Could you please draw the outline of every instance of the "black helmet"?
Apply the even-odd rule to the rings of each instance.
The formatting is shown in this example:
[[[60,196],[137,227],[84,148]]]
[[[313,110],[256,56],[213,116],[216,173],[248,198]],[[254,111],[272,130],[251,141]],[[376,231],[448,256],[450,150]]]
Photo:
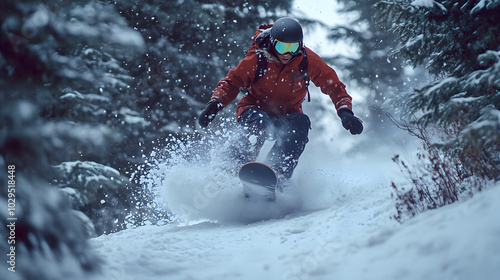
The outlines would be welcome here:
[[[301,42],[303,41],[303,34],[301,25],[294,19],[288,17],[284,17],[277,20],[274,24],[271,30],[271,36],[273,40],[277,40],[288,43]]]

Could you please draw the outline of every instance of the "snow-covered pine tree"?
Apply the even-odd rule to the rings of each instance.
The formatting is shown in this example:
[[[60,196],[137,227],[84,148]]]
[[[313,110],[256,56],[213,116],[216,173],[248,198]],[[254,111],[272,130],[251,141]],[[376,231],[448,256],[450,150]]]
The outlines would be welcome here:
[[[120,130],[112,127],[110,119],[123,117],[115,113],[121,106],[115,98],[131,79],[113,56],[125,51],[131,53],[139,50],[144,46],[141,35],[130,28],[113,7],[100,1],[57,1],[51,2],[31,0],[12,1],[8,0],[0,3],[0,15],[2,26],[0,33],[0,152],[1,184],[7,186],[5,173],[7,166],[16,166],[16,224],[16,249],[19,254],[17,272],[8,279],[87,279],[98,270],[98,260],[90,251],[86,242],[88,225],[88,218],[69,207],[68,199],[47,184],[57,177],[51,166],[89,156],[96,160],[106,160],[110,158],[107,152],[108,145],[123,139]],[[1,189],[0,200],[7,201],[6,188]],[[5,243],[1,243],[2,251],[7,251]],[[8,271],[3,261],[1,271]],[[0,230],[5,237],[6,227]]]
[[[374,6],[379,0],[359,1],[339,0],[343,7],[338,13],[340,17],[351,18],[353,19],[331,29],[329,37],[336,41],[341,41],[352,46],[358,51],[350,56],[340,55],[333,58],[332,62],[340,71],[345,72],[347,78],[346,82],[353,82],[368,92],[364,100],[367,104],[368,109],[367,116],[370,120],[370,129],[376,133],[387,134],[388,124],[386,114],[382,108],[386,98],[393,94],[397,94],[406,87],[408,78],[403,70],[402,61],[398,56],[390,56],[390,51],[397,46],[396,36],[387,30],[387,25],[379,23]]]
[[[6,67],[2,68],[13,84],[25,83],[25,87],[32,87],[26,93],[34,92],[38,94],[27,94],[23,99],[35,104],[43,119],[53,121],[59,124],[70,124],[75,127],[74,140],[65,142],[63,148],[52,153],[52,164],[60,164],[61,162],[92,161],[115,168],[123,174],[128,174],[134,162],[142,160],[141,143],[144,139],[143,132],[150,126],[140,112],[135,95],[131,94],[128,84],[133,80],[122,64],[144,48],[144,41],[141,34],[127,26],[127,22],[117,13],[114,6],[100,1],[87,1],[47,3],[24,1],[11,2],[7,1],[4,8],[6,20],[6,27],[2,54],[6,61]],[[125,216],[131,211],[137,211],[132,205],[143,198],[140,187],[130,182],[122,181],[125,186],[119,200],[128,206],[115,211]],[[115,223],[115,219],[108,215],[109,221],[96,224],[97,233],[110,232],[109,225],[115,224],[113,231],[124,227]],[[26,5],[32,8],[19,11],[17,5]],[[5,94],[18,96],[14,89]],[[86,133],[86,129],[96,128],[92,134]],[[99,200],[94,205],[106,208]],[[34,67],[40,67],[41,71],[30,71]],[[100,209],[89,210],[88,215]],[[112,202],[116,197],[108,197]],[[32,82],[26,84],[26,79]]]
[[[64,279],[88,279],[99,272],[100,262],[98,256],[91,251],[87,240],[89,236],[89,228],[93,226],[88,218],[80,212],[71,209],[67,199],[59,192],[42,180],[35,179],[26,175],[26,168],[2,156],[0,158],[0,182],[3,186],[0,190],[0,197],[3,206],[0,216],[5,223],[0,229],[0,234],[5,237],[5,241],[0,243],[0,250],[9,256],[2,258],[7,260],[0,263],[2,279],[23,280],[28,279],[53,280]],[[7,196],[14,193],[8,191],[7,185],[14,182],[15,198],[8,201]],[[37,163],[32,162],[29,168],[36,168]],[[7,209],[7,201],[11,205]],[[7,148],[3,145],[1,149]]]
[[[84,279],[88,276],[97,272],[99,268],[99,260],[91,251],[87,242],[90,233],[88,230],[89,220],[85,215],[70,208],[68,199],[53,187],[49,186],[47,180],[53,177],[51,165],[64,151],[66,144],[92,140],[84,136],[98,133],[100,128],[57,122],[48,122],[40,117],[37,105],[21,99],[26,95],[16,89],[2,87],[2,93],[12,97],[11,99],[3,99],[0,108],[0,121],[3,125],[0,131],[0,182],[4,187],[0,188],[0,198],[5,208],[0,212],[3,221],[8,221],[7,218],[14,218],[15,227],[11,229],[4,226],[0,228],[1,236],[14,236],[15,243],[0,242],[0,250],[7,252],[14,251],[15,257],[14,263],[1,262],[2,276],[11,273],[7,279]],[[14,267],[16,273],[7,272],[8,267]],[[7,202],[10,202],[11,211],[7,211]],[[35,86],[23,90],[32,90],[37,91]],[[7,183],[11,186],[7,192]],[[18,89],[23,87],[17,84]]]
[[[99,233],[108,233],[125,228],[125,215],[123,215],[123,209],[129,208],[127,195],[131,195],[126,189],[127,178],[120,174],[117,170],[107,166],[93,162],[77,161],[72,162],[65,162],[54,167],[59,175],[54,183],[69,197],[73,208],[83,211],[93,222],[95,228],[97,228]]]
[[[392,30],[398,34],[401,44],[394,54],[401,57],[414,66],[424,64],[431,74],[434,74],[437,80],[433,83],[415,91],[409,95],[404,105],[407,112],[418,113],[418,122],[427,125],[435,124],[441,127],[455,127],[457,133],[439,146],[461,158],[465,167],[473,174],[496,180],[500,179],[499,161],[500,141],[500,47],[500,23],[497,18],[500,13],[500,1],[465,0],[459,1],[400,1],[384,1],[379,4],[380,12],[387,22],[392,22]],[[479,162],[484,170],[477,170],[476,166]]]
[[[497,18],[500,13],[500,1],[468,0],[453,1],[409,0],[392,0],[378,2],[378,13],[399,37],[400,44],[393,54],[403,59],[412,66],[424,65],[435,78],[433,83],[415,90],[394,103],[401,108],[405,117],[413,120],[414,126],[404,126],[411,132],[423,138],[432,163],[427,170],[433,173],[431,177],[437,185],[447,178],[455,182],[454,195],[458,200],[460,192],[471,193],[470,181],[465,188],[463,183],[474,178],[500,180],[500,36],[500,23]],[[475,191],[482,188],[483,182],[472,187]],[[439,137],[431,138],[437,132]]]

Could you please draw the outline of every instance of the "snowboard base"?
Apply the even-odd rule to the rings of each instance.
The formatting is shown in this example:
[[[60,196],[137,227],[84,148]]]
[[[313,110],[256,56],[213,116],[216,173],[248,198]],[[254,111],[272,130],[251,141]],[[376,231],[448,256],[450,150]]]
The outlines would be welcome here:
[[[276,189],[278,181],[277,175],[272,168],[265,164],[257,162],[250,162],[243,165],[240,169],[238,175],[243,185],[243,188],[246,198],[271,201],[276,201]]]

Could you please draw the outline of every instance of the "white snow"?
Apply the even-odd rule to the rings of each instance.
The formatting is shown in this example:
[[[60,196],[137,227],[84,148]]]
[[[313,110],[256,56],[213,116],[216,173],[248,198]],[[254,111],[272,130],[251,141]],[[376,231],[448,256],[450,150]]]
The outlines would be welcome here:
[[[440,3],[433,0],[415,0],[411,2],[411,5],[417,7],[422,7],[431,8],[435,5],[439,7],[443,12],[447,12],[447,9],[441,4]]]
[[[75,90],[71,91],[73,92],[69,92],[59,97],[60,100],[66,100],[74,102],[80,102],[84,100],[93,103],[107,103],[111,102],[110,98],[109,98],[105,96],[94,94],[82,94],[79,92]]]
[[[421,34],[415,37],[410,39],[405,43],[405,47],[408,48],[410,48],[414,46],[415,44],[420,43],[421,43],[422,40],[423,42],[424,36],[425,35]]]
[[[139,113],[126,107],[122,107],[119,111],[120,116],[123,117],[124,121],[129,124],[135,124],[147,126],[150,123],[142,117]]]
[[[500,5],[500,1],[496,0],[480,0],[471,10],[470,14],[472,15],[477,13],[484,9],[484,8],[489,9],[493,9],[498,6]]]
[[[41,5],[40,5],[35,12],[28,17],[25,21],[24,24],[23,31],[28,33],[30,33],[25,35],[27,36],[34,36],[42,28],[49,24],[50,18],[50,16],[47,10]]]
[[[413,6],[424,7],[433,7],[435,3],[435,1],[433,0],[415,0],[411,2],[412,7]]]

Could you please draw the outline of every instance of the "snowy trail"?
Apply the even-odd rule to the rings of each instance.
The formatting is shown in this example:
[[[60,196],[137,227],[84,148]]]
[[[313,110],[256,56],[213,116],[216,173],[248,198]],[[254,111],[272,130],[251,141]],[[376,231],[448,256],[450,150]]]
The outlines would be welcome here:
[[[244,225],[220,225],[207,222],[190,226],[178,227],[174,226],[156,227],[145,227],[101,238],[93,244],[97,247],[103,246],[109,248],[106,244],[114,244],[112,250],[104,253],[113,262],[106,271],[111,272],[110,277],[116,276],[120,279],[283,279],[292,279],[292,276],[302,279],[312,272],[324,261],[335,259],[340,255],[345,256],[345,250],[352,250],[345,244],[356,242],[366,226],[355,221],[364,213],[329,209],[298,216],[292,215],[282,220],[273,220]],[[347,212],[353,213],[346,216]]]
[[[323,188],[323,193],[309,194],[300,209],[291,212],[281,219],[273,219],[248,223],[243,214],[238,214],[242,221],[232,219],[222,223],[203,222],[192,225],[147,226],[93,239],[93,244],[106,263],[105,274],[108,279],[123,279],[127,280],[144,279],[304,279],[322,274],[321,266],[326,263],[340,265],[347,254],[357,251],[358,243],[387,223],[394,224],[388,217],[393,207],[383,170],[367,165],[361,173],[346,170],[360,170],[359,163],[356,168],[338,168],[333,172],[318,170],[316,166],[296,170],[305,178],[311,178],[321,174],[317,179],[309,182],[313,191],[328,182],[334,185],[330,188]],[[318,210],[317,203],[329,205],[322,207]],[[266,211],[264,204],[260,214]],[[298,189],[303,192],[309,189]]]
[[[498,187],[477,195],[474,199],[424,214],[403,226],[390,221],[386,216],[389,206],[382,196],[372,197],[378,192],[366,192],[364,199],[352,204],[347,200],[343,205],[313,212],[292,214],[280,220],[270,220],[243,225],[231,224],[227,225],[206,222],[185,226],[147,226],[93,239],[93,245],[106,262],[104,271],[106,279],[136,280],[143,279],[452,279],[496,279],[500,262],[500,223],[494,218],[500,209],[500,189]]]

